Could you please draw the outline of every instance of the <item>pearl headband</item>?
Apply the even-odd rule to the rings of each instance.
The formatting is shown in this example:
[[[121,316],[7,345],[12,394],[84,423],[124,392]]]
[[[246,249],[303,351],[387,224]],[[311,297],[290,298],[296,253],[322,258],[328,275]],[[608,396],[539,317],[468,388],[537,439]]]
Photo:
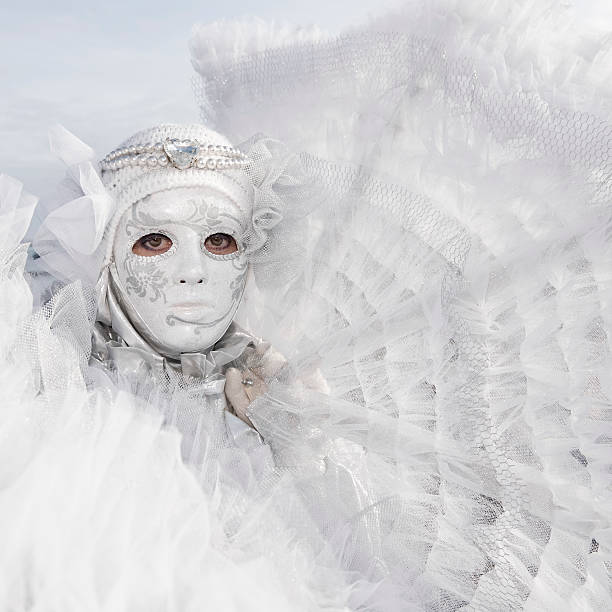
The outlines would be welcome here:
[[[106,156],[99,164],[102,172],[120,169],[129,166],[140,166],[153,168],[171,166],[180,170],[195,168],[203,170],[220,170],[245,167],[249,162],[245,154],[232,146],[209,143],[203,143],[196,140],[180,140],[176,138],[167,138],[163,141],[148,145],[135,145],[118,148]]]

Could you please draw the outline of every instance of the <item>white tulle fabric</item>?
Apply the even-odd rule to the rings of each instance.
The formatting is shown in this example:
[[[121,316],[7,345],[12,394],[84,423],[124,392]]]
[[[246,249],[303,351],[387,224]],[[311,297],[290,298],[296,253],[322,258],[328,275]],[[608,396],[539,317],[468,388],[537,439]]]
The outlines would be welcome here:
[[[272,387],[269,401],[252,406],[251,418],[266,440],[311,457],[317,448],[329,474],[342,464],[351,480],[323,476],[308,483],[311,513],[320,517],[343,565],[355,571],[355,587],[348,602],[352,609],[401,610],[604,609],[611,605],[609,519],[610,513],[610,223],[612,144],[610,80],[612,55],[605,28],[586,30],[567,6],[529,2],[466,3],[446,2],[411,3],[394,15],[336,38],[301,30],[289,44],[285,29],[254,22],[250,39],[246,23],[197,27],[190,47],[199,76],[202,119],[237,141],[259,129],[299,154],[306,170],[326,192],[324,203],[309,216],[308,252],[300,277],[280,291],[258,295],[245,310],[246,327],[271,340],[297,370],[315,361],[331,389],[330,397],[294,396],[284,387]],[[370,598],[364,596],[363,579],[375,586]]]
[[[395,15],[339,37],[253,22],[196,28],[192,42],[193,63],[200,75],[202,120],[262,161],[257,176],[263,233],[253,230],[255,282],[248,289],[237,322],[282,352],[287,362],[268,382],[268,391],[248,408],[259,435],[225,419],[217,382],[178,376],[162,385],[149,371],[123,369],[114,377],[87,362],[96,301],[78,282],[51,291],[53,300],[30,314],[31,295],[20,274],[25,254],[17,228],[5,240],[1,329],[5,407],[0,414],[2,437],[0,528],[2,534],[0,600],[19,610],[36,603],[41,609],[264,609],[398,611],[402,610],[610,610],[612,385],[610,347],[612,290],[610,42],[574,22],[567,6],[520,2],[414,2]],[[11,182],[0,183],[7,228],[19,226],[19,187]],[[324,393],[307,383],[314,372],[327,381]]]
[[[32,295],[23,273],[28,246],[20,244],[36,203],[14,180],[0,174],[0,225],[3,229],[3,247],[0,274],[0,375],[4,394],[1,414],[0,527],[4,543],[0,552],[0,608],[8,610],[98,610],[128,611],[139,610],[302,610],[312,608],[314,600],[333,601],[329,596],[306,585],[305,575],[318,570],[280,517],[285,507],[297,503],[283,494],[270,452],[244,424],[230,431],[216,406],[223,387],[206,389],[206,383],[174,390],[173,405],[164,412],[163,393],[154,388],[126,389],[138,380],[123,371],[123,390],[98,367],[87,365],[96,302],[77,282],[62,287],[42,309],[32,310]],[[191,445],[190,469],[183,459],[187,438]],[[258,525],[269,532],[263,540]],[[288,551],[294,562],[285,566]],[[265,509],[260,498],[267,491]]]

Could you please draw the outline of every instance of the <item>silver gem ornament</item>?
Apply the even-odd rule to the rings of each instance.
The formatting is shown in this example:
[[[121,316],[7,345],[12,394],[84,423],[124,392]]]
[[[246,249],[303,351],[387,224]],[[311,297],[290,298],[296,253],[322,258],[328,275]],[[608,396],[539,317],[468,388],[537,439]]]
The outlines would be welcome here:
[[[163,144],[164,150],[171,164],[178,169],[183,170],[191,168],[199,153],[199,144],[192,141],[181,141],[177,139],[166,139]]]

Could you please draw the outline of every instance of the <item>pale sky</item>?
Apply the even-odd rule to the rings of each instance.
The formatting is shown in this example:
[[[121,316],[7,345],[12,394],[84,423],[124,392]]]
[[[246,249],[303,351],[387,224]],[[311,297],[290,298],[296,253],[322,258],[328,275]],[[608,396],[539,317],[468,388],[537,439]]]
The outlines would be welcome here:
[[[252,16],[301,25],[315,24],[333,32],[342,26],[355,24],[384,7],[398,4],[390,0],[313,0],[297,3],[265,0],[250,5],[244,0],[185,0],[178,2],[163,0],[104,0],[73,2],[65,0],[28,0],[4,5],[0,12],[0,81],[1,85],[0,108],[0,170],[22,180],[29,191],[39,195],[46,194],[63,174],[63,166],[48,153],[47,132],[49,126],[59,122],[90,145],[102,156],[134,131],[165,121],[197,121],[198,113],[191,87],[192,72],[187,45],[191,28],[195,23]]]

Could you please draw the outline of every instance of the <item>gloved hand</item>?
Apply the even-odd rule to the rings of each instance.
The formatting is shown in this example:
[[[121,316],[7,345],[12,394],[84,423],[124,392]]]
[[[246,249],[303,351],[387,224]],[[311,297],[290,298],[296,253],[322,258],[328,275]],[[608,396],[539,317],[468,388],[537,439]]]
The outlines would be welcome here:
[[[253,424],[247,415],[247,409],[254,400],[267,391],[266,380],[272,378],[286,363],[285,358],[268,343],[262,342],[248,353],[243,367],[231,367],[226,372],[225,395],[230,407],[239,418],[253,428]]]

